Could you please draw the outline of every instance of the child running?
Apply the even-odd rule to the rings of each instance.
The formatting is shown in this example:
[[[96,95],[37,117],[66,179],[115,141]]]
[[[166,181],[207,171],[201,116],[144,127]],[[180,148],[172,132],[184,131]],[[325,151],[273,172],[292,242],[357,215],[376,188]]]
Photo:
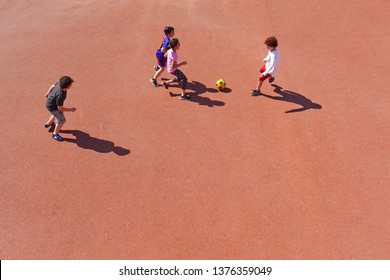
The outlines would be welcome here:
[[[273,36],[267,38],[264,43],[266,44],[268,51],[268,53],[267,57],[262,60],[266,63],[259,69],[261,74],[258,81],[257,88],[253,90],[252,95],[253,96],[257,96],[261,94],[260,90],[263,82],[267,79],[269,79],[269,83],[272,83],[275,79],[276,78],[272,75],[276,72],[278,66],[279,58],[279,54],[277,49],[278,43],[277,39]]]
[[[45,128],[51,127],[55,124],[54,132],[52,134],[52,138],[60,142],[65,141],[59,134],[62,127],[66,121],[65,117],[64,112],[75,112],[77,108],[71,107],[64,107],[64,102],[67,96],[68,89],[71,89],[73,83],[73,79],[68,76],[62,76],[58,82],[50,87],[48,91],[45,95],[46,99],[46,108],[51,114],[49,119],[44,125]]]
[[[169,85],[169,84],[175,82],[181,82],[181,86],[182,92],[180,98],[182,100],[189,100],[191,99],[189,95],[186,95],[187,79],[183,72],[177,68],[187,64],[186,60],[178,64],[178,56],[177,52],[180,48],[180,44],[179,39],[175,38],[173,38],[170,43],[171,50],[170,48],[167,53],[167,64],[168,72],[171,74],[175,75],[176,77],[170,80],[166,81],[163,82],[163,84],[167,90]]]
[[[168,26],[164,28],[164,31],[165,35],[162,39],[160,46],[156,52],[157,64],[159,64],[154,66],[155,72],[154,76],[150,79],[150,83],[151,82],[153,86],[158,87],[159,85],[157,82],[158,77],[164,72],[166,65],[166,58],[165,56],[170,47],[169,44],[172,37],[173,39],[174,33],[174,28],[169,26]]]

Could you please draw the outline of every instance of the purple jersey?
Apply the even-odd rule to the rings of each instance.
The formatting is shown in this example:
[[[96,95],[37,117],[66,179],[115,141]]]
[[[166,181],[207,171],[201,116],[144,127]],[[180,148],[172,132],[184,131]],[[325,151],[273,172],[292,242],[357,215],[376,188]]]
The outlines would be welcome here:
[[[156,53],[156,56],[160,56],[165,54],[162,51],[163,48],[167,48],[169,46],[170,40],[167,36],[164,36],[161,41],[160,47],[158,49]]]
[[[164,36],[161,41],[161,42],[160,46],[156,52],[156,56],[158,65],[161,67],[165,67],[166,63],[166,59],[163,52],[162,51],[163,48],[168,48],[170,41],[169,37],[165,36]]]

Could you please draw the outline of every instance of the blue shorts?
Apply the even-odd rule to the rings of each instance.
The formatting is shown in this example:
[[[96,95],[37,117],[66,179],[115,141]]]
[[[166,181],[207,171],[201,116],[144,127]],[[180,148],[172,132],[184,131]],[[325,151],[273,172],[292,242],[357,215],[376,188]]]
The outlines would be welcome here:
[[[157,51],[156,54],[157,62],[158,66],[163,67],[167,66],[166,65],[166,62],[167,60],[163,53],[161,51]]]

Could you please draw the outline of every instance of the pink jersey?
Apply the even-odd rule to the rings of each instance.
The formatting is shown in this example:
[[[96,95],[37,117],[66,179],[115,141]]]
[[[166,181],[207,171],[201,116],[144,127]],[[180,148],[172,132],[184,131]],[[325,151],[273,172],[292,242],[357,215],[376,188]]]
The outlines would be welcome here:
[[[168,72],[172,74],[174,72],[178,69],[173,67],[175,61],[176,65],[178,61],[178,55],[177,53],[172,50],[174,49],[169,49],[167,53],[167,66]]]

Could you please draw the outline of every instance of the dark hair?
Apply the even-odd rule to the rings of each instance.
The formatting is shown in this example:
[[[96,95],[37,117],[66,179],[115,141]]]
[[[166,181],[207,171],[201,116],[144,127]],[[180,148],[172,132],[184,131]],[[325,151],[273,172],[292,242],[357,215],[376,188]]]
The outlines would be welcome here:
[[[272,36],[270,37],[268,37],[265,41],[264,43],[268,46],[270,46],[276,48],[278,46],[278,42],[276,38],[277,37]]]
[[[62,76],[59,81],[60,85],[60,86],[62,89],[67,88],[74,82],[74,80],[68,76]]]
[[[174,28],[170,26],[166,26],[164,29],[165,36],[166,35],[167,35],[173,31],[174,31]]]
[[[177,38],[173,38],[172,40],[171,38],[170,45],[171,49],[172,48],[176,47],[179,43],[179,39]]]

